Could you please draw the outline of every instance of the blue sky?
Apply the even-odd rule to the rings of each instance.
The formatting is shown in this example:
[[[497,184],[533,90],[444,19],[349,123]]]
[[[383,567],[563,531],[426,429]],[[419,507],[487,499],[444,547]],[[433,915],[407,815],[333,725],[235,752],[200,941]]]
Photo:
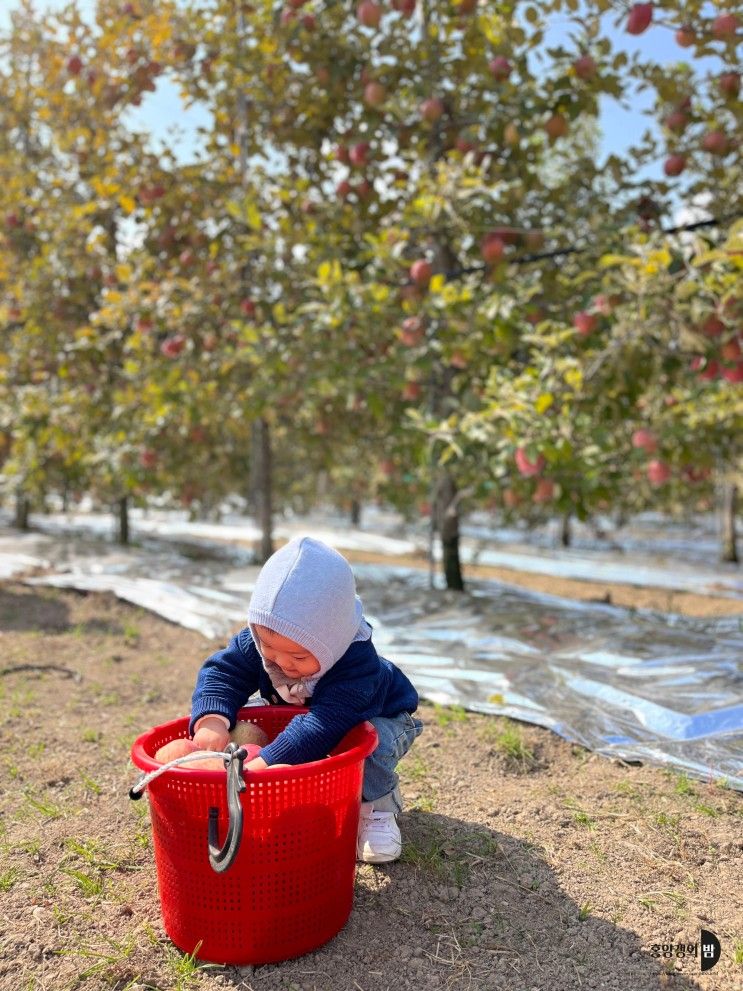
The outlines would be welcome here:
[[[199,146],[197,127],[208,125],[208,115],[202,107],[196,106],[186,111],[181,104],[176,88],[161,78],[156,93],[145,94],[141,107],[128,110],[128,121],[133,128],[150,132],[155,147],[162,141],[171,144],[181,162],[193,159]],[[638,141],[651,121],[641,113],[650,106],[651,93],[632,96],[632,105],[628,110],[609,97],[602,97],[600,123],[602,134],[601,151],[602,157],[611,153],[621,153],[630,145]],[[607,17],[608,36],[617,50],[650,56],[662,63],[672,63],[686,59],[687,52],[676,44],[671,30],[655,26],[639,37],[628,36],[621,25],[617,28],[610,26],[611,22]],[[567,18],[554,17],[550,23],[545,42],[552,47],[566,42],[570,23]],[[9,12],[18,5],[17,0],[0,0],[0,30],[7,26]],[[706,59],[696,62],[697,69],[719,71],[721,66],[717,59]],[[57,9],[64,6],[65,0],[36,0],[40,9]],[[96,0],[78,0],[83,14],[94,9]],[[660,178],[662,165],[660,161],[645,173],[650,178]]]

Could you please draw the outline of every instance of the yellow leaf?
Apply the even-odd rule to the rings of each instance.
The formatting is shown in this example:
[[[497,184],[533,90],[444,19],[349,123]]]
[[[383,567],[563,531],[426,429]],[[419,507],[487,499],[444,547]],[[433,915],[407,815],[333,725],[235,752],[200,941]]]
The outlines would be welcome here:
[[[432,293],[440,293],[445,285],[445,278],[444,274],[440,273],[432,277],[429,284],[429,291]]]
[[[671,255],[666,247],[659,250],[652,251],[648,257],[645,264],[644,271],[647,274],[656,274],[661,270],[667,268],[671,262]]]
[[[583,374],[581,369],[577,368],[565,370],[564,378],[567,385],[577,391],[581,388],[583,380]]]
[[[538,414],[541,414],[551,407],[554,401],[554,395],[547,393],[539,395],[535,403],[535,409]]]
[[[635,257],[608,253],[600,258],[599,263],[601,267],[606,268],[618,265],[623,265],[628,264],[636,267],[642,264],[641,260]]]
[[[130,278],[132,273],[130,265],[125,264],[118,264],[115,270],[117,279],[121,282],[127,282]]]
[[[116,193],[119,188],[118,184],[111,182],[105,182],[98,176],[93,176],[91,180],[91,184],[98,197],[105,198]]]
[[[272,38],[265,36],[261,41],[259,45],[260,52],[264,54],[273,54],[277,49],[277,43]]]
[[[489,695],[487,701],[493,704],[501,705],[505,704],[504,696],[500,693],[494,693]]]
[[[286,310],[284,304],[278,301],[272,308],[272,312],[273,316],[277,323],[283,323],[286,318]]]
[[[245,212],[246,220],[251,229],[257,232],[261,230],[262,226],[262,220],[260,212],[254,203],[248,201],[245,206]]]
[[[389,298],[390,292],[389,287],[378,283],[374,283],[371,288],[371,292],[374,302],[384,302]]]
[[[132,213],[136,208],[136,201],[130,196],[126,194],[121,194],[118,199],[119,204],[127,215]]]

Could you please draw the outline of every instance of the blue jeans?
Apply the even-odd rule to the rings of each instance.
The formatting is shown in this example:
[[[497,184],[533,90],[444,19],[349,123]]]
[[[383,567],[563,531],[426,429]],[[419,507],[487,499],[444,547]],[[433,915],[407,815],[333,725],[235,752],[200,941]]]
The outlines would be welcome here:
[[[374,810],[398,813],[402,810],[402,801],[399,789],[399,777],[395,770],[398,762],[408,751],[423,729],[423,723],[408,712],[404,711],[391,718],[379,716],[370,719],[378,734],[378,746],[364,762],[362,797],[363,802],[374,802]]]

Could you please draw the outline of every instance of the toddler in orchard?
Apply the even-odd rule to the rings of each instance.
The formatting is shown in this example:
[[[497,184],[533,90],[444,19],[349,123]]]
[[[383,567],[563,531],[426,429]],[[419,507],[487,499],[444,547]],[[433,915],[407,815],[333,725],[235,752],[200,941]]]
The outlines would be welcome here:
[[[418,694],[408,678],[397,667],[377,653],[371,639],[372,629],[364,618],[351,567],[341,554],[316,539],[296,537],[270,557],[259,573],[249,606],[248,625],[233,637],[228,646],[209,657],[200,669],[193,696],[189,732],[199,749],[224,750],[237,713],[255,691],[271,704],[308,706],[309,712],[296,715],[260,755],[244,765],[249,770],[262,770],[277,764],[297,764],[325,758],[352,727],[367,719],[374,725],[380,742],[364,764],[361,813],[357,843],[357,858],[370,864],[396,860],[401,854],[401,837],[396,818],[402,807],[396,765],[422,731],[423,723],[412,715],[418,707]]]

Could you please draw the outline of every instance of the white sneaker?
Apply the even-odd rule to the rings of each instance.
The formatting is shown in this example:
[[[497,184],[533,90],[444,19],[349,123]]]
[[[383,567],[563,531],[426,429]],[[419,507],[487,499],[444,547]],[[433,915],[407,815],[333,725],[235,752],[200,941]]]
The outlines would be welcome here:
[[[383,863],[397,860],[400,856],[402,848],[400,832],[394,812],[374,811],[372,802],[362,803],[357,838],[357,859],[366,863]]]

